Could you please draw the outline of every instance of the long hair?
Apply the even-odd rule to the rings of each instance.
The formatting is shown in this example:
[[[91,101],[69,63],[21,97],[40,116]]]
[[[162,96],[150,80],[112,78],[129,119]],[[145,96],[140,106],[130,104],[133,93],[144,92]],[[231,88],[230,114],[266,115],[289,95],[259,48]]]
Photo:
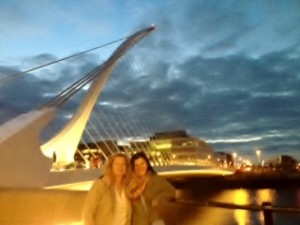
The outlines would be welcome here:
[[[146,154],[142,151],[136,153],[131,156],[130,163],[132,171],[134,171],[134,164],[137,159],[141,158],[146,162],[147,166],[147,172],[151,172],[152,174],[156,174],[155,170],[153,168],[150,163],[149,159]]]
[[[107,161],[105,165],[105,169],[104,174],[110,178],[113,183],[115,179],[115,177],[112,171],[112,166],[116,158],[123,158],[125,160],[126,166],[126,172],[124,178],[124,183],[128,183],[130,178],[131,172],[130,164],[130,160],[128,156],[123,153],[119,152],[110,156]]]

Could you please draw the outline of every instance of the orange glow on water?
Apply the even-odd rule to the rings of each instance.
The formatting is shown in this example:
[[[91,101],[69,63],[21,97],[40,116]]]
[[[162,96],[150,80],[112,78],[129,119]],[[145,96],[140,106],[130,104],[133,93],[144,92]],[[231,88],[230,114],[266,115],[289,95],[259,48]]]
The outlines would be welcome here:
[[[272,198],[272,193],[271,189],[259,189],[261,190],[257,190],[256,195],[257,203],[255,204],[260,205],[262,205],[263,202],[270,202],[271,204]],[[264,217],[262,211],[259,215],[259,219],[262,224],[264,223]]]
[[[250,216],[250,212],[247,210],[241,210],[237,209],[235,210],[234,211],[234,217],[238,225],[243,225],[248,224],[246,223],[250,221],[248,221]],[[248,194],[245,190],[241,189],[239,190],[237,190],[234,195],[234,200],[233,198],[234,204],[244,205],[249,204],[250,204]]]

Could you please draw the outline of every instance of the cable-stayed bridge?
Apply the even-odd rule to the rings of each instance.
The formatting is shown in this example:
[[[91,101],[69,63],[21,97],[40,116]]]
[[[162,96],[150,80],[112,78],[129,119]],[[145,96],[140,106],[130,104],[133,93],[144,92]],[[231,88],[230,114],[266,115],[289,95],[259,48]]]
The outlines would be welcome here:
[[[99,95],[104,88],[112,72],[125,73],[126,67],[116,69],[118,63],[121,59],[126,60],[127,53],[132,52],[142,39],[148,40],[146,36],[154,30],[154,26],[137,32],[129,36],[113,53],[109,58],[45,103],[35,109],[16,117],[1,125],[0,155],[2,162],[0,166],[0,187],[43,187],[92,179],[99,175],[102,170],[88,170],[89,163],[82,150],[86,150],[93,156],[101,156],[104,160],[115,152],[121,151],[129,155],[136,151],[145,151],[158,171],[167,176],[185,176],[193,174],[220,175],[230,174],[232,172],[216,167],[212,149],[202,140],[189,136],[185,133],[173,136],[172,132],[160,132],[160,127],[150,122],[136,122],[133,118],[129,119],[123,117],[120,111],[109,111],[105,114],[103,110],[97,110]],[[68,103],[70,99],[83,89],[87,89],[80,104],[67,123],[63,124],[55,135],[43,142],[41,136],[44,130],[53,119],[61,107]],[[138,60],[126,62],[130,67],[132,73],[141,71],[141,61],[146,65],[151,65],[144,48],[141,55],[129,55],[130,59],[139,58]],[[72,171],[61,170],[74,161],[74,157],[77,154],[88,169]],[[26,74],[22,72],[1,80],[5,82],[11,78]],[[85,146],[85,149],[77,149],[81,145]],[[91,149],[91,141],[95,148]],[[148,121],[154,120],[147,116]],[[52,64],[48,62],[45,66]],[[151,70],[151,66],[146,69]],[[126,80],[126,76],[121,78]]]

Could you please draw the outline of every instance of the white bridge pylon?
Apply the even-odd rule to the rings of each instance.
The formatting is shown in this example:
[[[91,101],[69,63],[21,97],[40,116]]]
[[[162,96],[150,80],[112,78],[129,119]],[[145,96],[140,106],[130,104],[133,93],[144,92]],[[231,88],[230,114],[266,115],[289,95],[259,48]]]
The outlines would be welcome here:
[[[45,144],[41,146],[42,152],[48,157],[52,157],[55,151],[57,162],[66,163],[74,161],[74,155],[77,149],[79,143],[87,122],[95,104],[101,92],[117,62],[119,58],[123,55],[133,46],[155,28],[152,25],[150,28],[140,31],[132,35],[118,47],[109,59],[101,66],[99,70],[96,78],[93,82],[89,89],[87,94],[76,112],[72,118],[66,126],[53,138]]]
[[[54,152],[55,152],[57,162],[64,163],[73,162],[75,153],[81,137],[94,106],[98,98],[99,94],[106,82],[114,67],[115,63],[113,63],[107,68],[102,72],[101,76],[97,78],[89,90],[82,103],[79,108],[74,115],[67,125],[53,138],[46,143],[41,146],[42,152],[48,157],[52,157]]]

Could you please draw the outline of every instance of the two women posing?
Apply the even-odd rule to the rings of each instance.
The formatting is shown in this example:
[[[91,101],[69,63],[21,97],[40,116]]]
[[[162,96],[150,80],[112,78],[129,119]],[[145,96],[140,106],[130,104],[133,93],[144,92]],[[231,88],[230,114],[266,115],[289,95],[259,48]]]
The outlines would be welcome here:
[[[150,225],[155,222],[160,223],[164,223],[159,218],[155,208],[158,205],[175,197],[175,189],[163,178],[157,175],[153,169],[147,157],[144,152],[138,152],[131,157],[131,161],[125,154],[119,153],[112,156],[108,161],[105,173],[103,177],[95,181],[87,195],[85,204],[83,210],[83,217],[84,225]],[[132,173],[129,172],[131,167]]]

